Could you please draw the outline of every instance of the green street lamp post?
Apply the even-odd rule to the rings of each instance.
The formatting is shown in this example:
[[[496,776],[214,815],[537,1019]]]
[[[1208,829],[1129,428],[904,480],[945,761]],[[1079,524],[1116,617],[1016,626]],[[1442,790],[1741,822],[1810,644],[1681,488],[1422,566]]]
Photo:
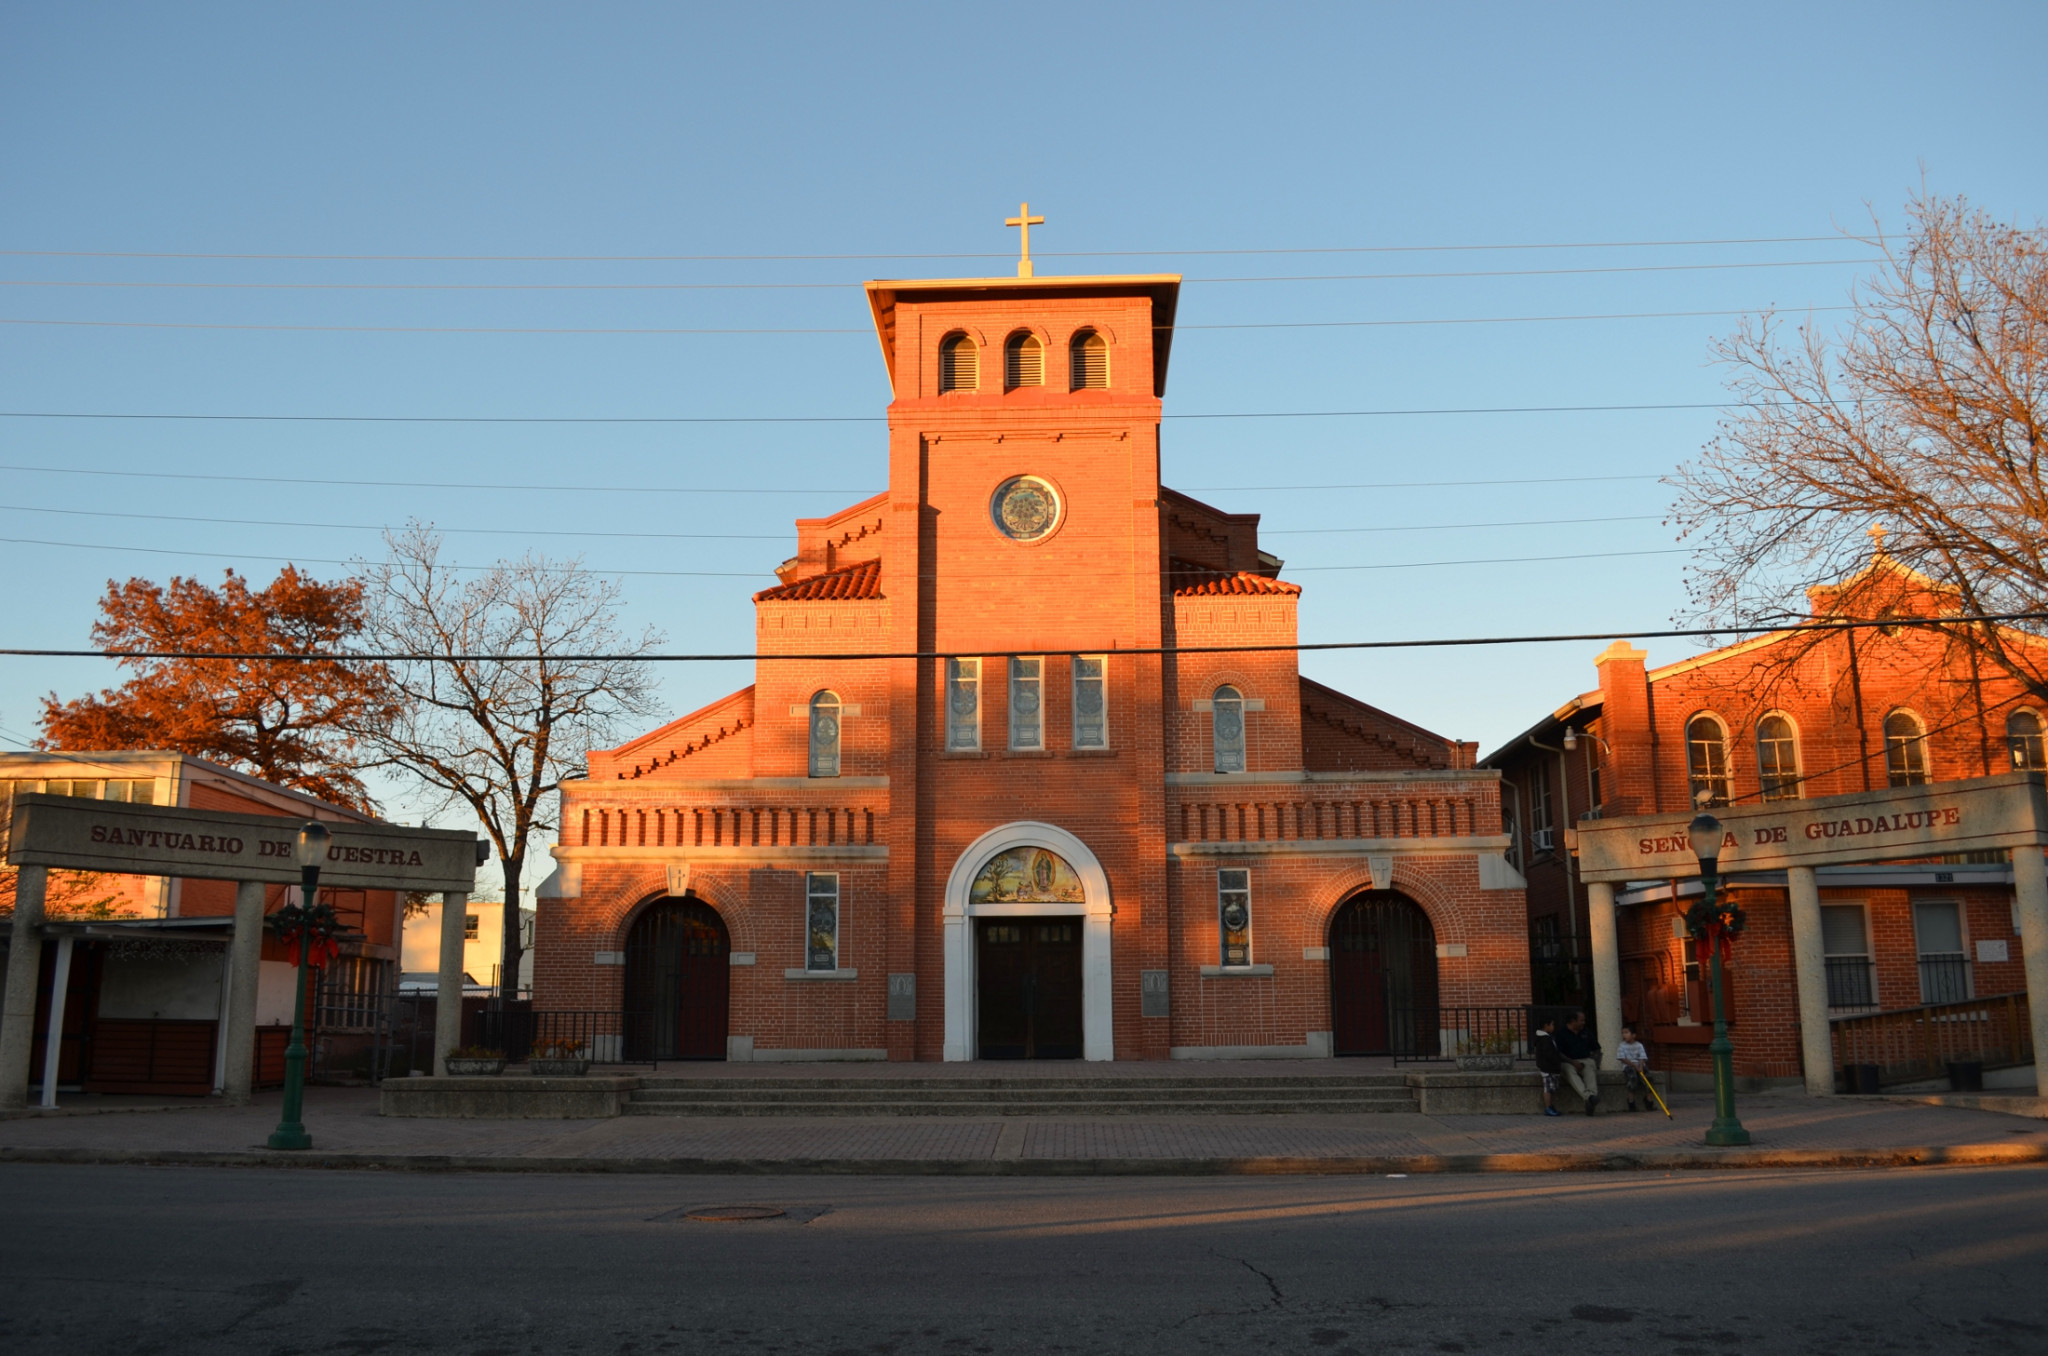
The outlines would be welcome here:
[[[306,821],[296,839],[295,860],[301,871],[301,923],[299,927],[293,1027],[285,1056],[286,1070],[281,1120],[266,1142],[272,1150],[304,1150],[312,1147],[312,1140],[302,1121],[305,1066],[308,1052],[305,1041],[305,1014],[307,965],[313,930],[309,914],[314,909],[320,872],[330,841],[330,832],[317,821]]]
[[[1723,907],[1716,904],[1716,866],[1724,826],[1710,814],[1702,813],[1689,826],[1690,840],[1699,863],[1703,895],[1687,914],[1689,937],[1706,942],[1710,957],[1714,1011],[1714,1036],[1708,1048],[1712,1058],[1715,1089],[1715,1117],[1705,1134],[1705,1144],[1716,1146],[1739,1146],[1751,1143],[1751,1137],[1736,1115],[1732,1061],[1733,1047],[1728,1031],[1722,955],[1728,935],[1741,933],[1745,918],[1739,906]]]

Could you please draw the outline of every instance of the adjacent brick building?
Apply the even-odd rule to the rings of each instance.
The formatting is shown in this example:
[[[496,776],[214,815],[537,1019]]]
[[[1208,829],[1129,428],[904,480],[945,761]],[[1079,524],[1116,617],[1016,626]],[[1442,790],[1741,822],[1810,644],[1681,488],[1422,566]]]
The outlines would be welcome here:
[[[1475,751],[1300,676],[1294,651],[1301,590],[1258,545],[1258,515],[1223,511],[1160,485],[1158,432],[1180,279],[1143,276],[870,283],[867,290],[891,384],[888,490],[833,515],[797,522],[797,550],[757,598],[756,683],[627,744],[590,756],[588,778],[565,787],[557,871],[540,891],[534,995],[538,1008],[620,1014],[619,1040],[643,1057],[880,1058],[1297,1056],[1430,1049],[1466,1019],[1441,1010],[1518,1005],[1529,1000],[1522,878],[1505,863],[1497,773],[1474,766]]]
[[[1703,807],[1851,793],[2042,767],[2048,713],[2019,683],[1931,628],[1820,629],[1833,619],[1954,615],[1959,600],[1877,549],[1869,566],[1850,578],[1808,591],[1812,621],[1646,671],[1646,653],[1620,641],[1595,657],[1599,687],[1571,699],[1483,761],[1502,772],[1513,860],[1526,872],[1536,985],[1558,1001],[1590,999],[1587,893],[1573,873],[1569,827],[1588,818],[1684,812]],[[1831,1016],[1838,1017],[2025,991],[2009,860],[2001,853],[1976,853],[1933,861],[1819,869]],[[1704,1075],[1711,1014],[1700,975],[1679,935],[1677,917],[1698,893],[1698,883],[1640,882],[1617,894],[1623,1016],[1651,1041],[1655,1065]],[[1748,1079],[1790,1083],[1803,1078],[1786,885],[1783,872],[1734,878],[1728,887],[1747,910],[1748,930],[1734,953],[1730,1007],[1736,1023],[1736,1070]]]

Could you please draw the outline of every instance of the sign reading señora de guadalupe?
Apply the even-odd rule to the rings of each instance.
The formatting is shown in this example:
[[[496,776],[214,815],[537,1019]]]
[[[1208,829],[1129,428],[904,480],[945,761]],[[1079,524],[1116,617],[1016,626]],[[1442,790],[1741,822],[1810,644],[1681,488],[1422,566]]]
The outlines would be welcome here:
[[[1710,812],[1723,824],[1717,869],[1722,874],[1920,858],[1978,850],[2048,845],[2048,783],[2041,772],[2013,772],[1987,777],[1805,800],[1717,808]],[[1582,822],[1576,833],[1580,878],[1594,883],[1696,876],[1698,863],[1689,832],[1692,811]]]
[[[7,863],[136,874],[296,884],[302,879],[293,854],[301,819],[30,794],[14,800],[7,844]],[[322,886],[468,893],[474,888],[478,840],[469,832],[323,820],[332,837],[321,873]]]

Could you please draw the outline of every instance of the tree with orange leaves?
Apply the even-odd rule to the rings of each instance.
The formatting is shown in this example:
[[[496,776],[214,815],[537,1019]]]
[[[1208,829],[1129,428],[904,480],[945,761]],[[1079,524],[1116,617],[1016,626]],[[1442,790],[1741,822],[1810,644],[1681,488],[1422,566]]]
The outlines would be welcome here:
[[[354,729],[373,723],[389,711],[385,673],[375,664],[324,659],[266,659],[265,655],[331,655],[345,650],[363,628],[363,585],[355,578],[324,584],[287,565],[267,588],[255,592],[231,569],[217,590],[195,579],[174,577],[166,588],[144,578],[109,584],[92,634],[95,644],[109,651],[133,652],[118,661],[136,675],[120,686],[65,702],[52,693],[43,700],[42,747],[73,750],[163,749],[205,758],[329,801],[366,810],[374,805],[359,775]],[[234,658],[152,658],[164,652],[220,654]]]

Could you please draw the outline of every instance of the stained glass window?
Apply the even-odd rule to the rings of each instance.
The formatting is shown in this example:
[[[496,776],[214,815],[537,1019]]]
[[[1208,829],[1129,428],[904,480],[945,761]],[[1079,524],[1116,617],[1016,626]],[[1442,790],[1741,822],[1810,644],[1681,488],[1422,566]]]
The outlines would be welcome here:
[[[841,702],[835,694],[828,691],[815,694],[810,705],[809,771],[810,777],[836,777],[840,775]]]
[[[1009,662],[1009,702],[1010,720],[1009,747],[1014,750],[1039,750],[1044,748],[1042,684],[1043,659],[1038,658],[1012,658]]]
[[[1242,694],[1234,687],[1226,685],[1216,689],[1212,702],[1212,723],[1214,754],[1214,771],[1221,773],[1245,772],[1245,732]]]
[[[813,971],[832,971],[838,968],[838,934],[840,893],[838,873],[808,873],[806,879],[807,936],[806,969]]]
[[[1251,964],[1250,936],[1251,920],[1250,908],[1249,871],[1244,869],[1226,869],[1218,871],[1219,918],[1221,942],[1221,964],[1225,966],[1246,966]]]
[[[946,682],[946,746],[949,750],[970,751],[980,749],[979,692],[981,660],[972,658],[948,660]]]
[[[1073,661],[1073,746],[1078,749],[1101,749],[1107,747],[1106,707],[1106,659],[1102,656],[1076,656]]]

